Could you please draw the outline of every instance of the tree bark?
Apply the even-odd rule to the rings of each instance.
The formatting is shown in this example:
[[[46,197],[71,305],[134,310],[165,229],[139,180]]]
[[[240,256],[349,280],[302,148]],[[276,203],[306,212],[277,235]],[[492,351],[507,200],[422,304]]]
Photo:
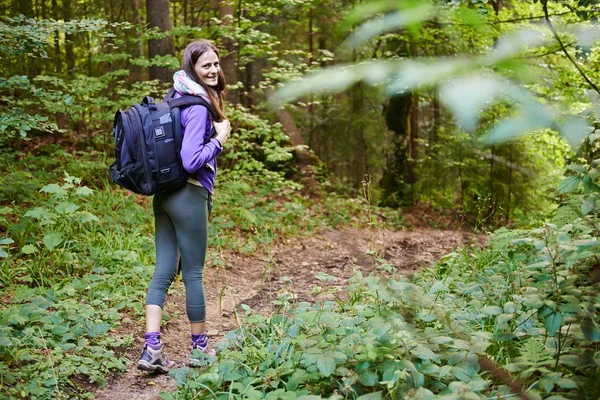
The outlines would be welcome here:
[[[141,58],[144,56],[144,52],[142,36],[141,29],[142,25],[142,21],[140,13],[140,7],[139,0],[129,0],[129,2],[133,11],[133,23],[137,27],[134,32],[136,39],[132,51],[134,58]],[[137,82],[144,81],[146,77],[144,67],[136,65],[131,65],[131,73],[130,80],[133,82]]]
[[[412,93],[412,103],[410,115],[409,132],[409,168],[407,171],[407,183],[411,184],[415,184],[417,181],[416,168],[418,156],[419,118],[418,105],[419,107],[419,97],[417,93]]]
[[[28,57],[25,62],[25,70],[28,76],[33,77],[39,75],[41,72],[41,64],[37,58]],[[31,0],[19,0],[18,5],[18,13],[23,15],[29,18],[35,17],[33,3]]]
[[[386,124],[391,134],[391,142],[386,156],[386,160],[380,185],[384,192],[383,201],[385,205],[395,207],[412,203],[412,192],[408,184],[407,172],[410,168],[408,157],[409,155],[409,147],[411,112],[413,108],[413,94],[406,94],[392,97],[386,106],[384,111]]]
[[[19,13],[24,15],[25,16],[30,18],[34,17],[33,6],[33,2],[30,0],[19,0]]]
[[[441,123],[441,110],[439,98],[439,88],[434,86],[433,101],[433,126],[430,134],[428,151],[432,150],[436,142],[439,134],[439,127]]]
[[[54,37],[54,52],[55,52],[54,56],[55,72],[60,75],[62,69],[61,56],[60,40],[58,31],[56,31]],[[52,13],[53,17],[57,19],[57,20],[61,18],[58,8],[57,0],[52,0]]]
[[[238,73],[236,59],[236,43],[231,37],[225,36],[222,40],[222,45],[225,49],[225,53],[221,55],[220,61],[222,69],[228,83],[234,85],[238,82]],[[216,0],[219,12],[219,19],[221,20],[224,27],[229,27],[233,26],[234,12],[233,2],[229,1],[220,1]],[[239,94],[237,89],[227,90],[227,101],[231,104],[237,104],[239,101]]]
[[[172,22],[170,14],[169,0],[146,0],[147,16],[147,21],[149,29],[156,28],[161,32],[172,31]],[[157,56],[175,55],[173,36],[170,35],[161,39],[157,39],[149,40],[148,45],[149,58],[152,59]],[[157,79],[165,83],[171,81],[173,72],[170,68],[166,67],[150,66],[150,79]]]
[[[407,183],[412,184],[417,183],[416,168],[418,157],[419,120],[419,97],[417,93],[413,91],[412,96],[412,105],[410,114],[409,137],[409,159],[410,157],[409,165],[410,167],[407,172]],[[414,41],[409,44],[410,57],[414,59],[419,56]]]
[[[67,74],[72,75],[75,69],[75,58],[73,48],[73,44],[74,36],[71,34],[66,34],[65,39],[66,39],[65,46],[66,56],[67,70]],[[71,0],[63,0],[63,15],[64,21],[68,22],[72,20],[72,4]]]

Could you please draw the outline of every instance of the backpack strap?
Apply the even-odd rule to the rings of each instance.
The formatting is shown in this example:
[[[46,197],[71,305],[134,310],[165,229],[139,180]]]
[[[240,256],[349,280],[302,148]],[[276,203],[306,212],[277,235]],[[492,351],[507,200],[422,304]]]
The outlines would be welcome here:
[[[206,107],[213,121],[220,121],[219,117],[216,113],[211,105],[204,99],[198,96],[186,95],[176,99],[174,98],[175,90],[171,89],[162,101],[168,104],[171,111],[171,115],[173,119],[173,124],[178,125],[181,123],[180,116],[180,109],[187,106],[194,105],[202,105]],[[182,138],[179,129],[175,128],[175,133],[174,137],[177,148],[181,148]],[[216,137],[216,130],[213,123],[211,129],[208,135],[204,139],[204,144],[209,143],[211,138]]]
[[[172,88],[167,94],[163,100],[168,103],[171,109],[176,107],[180,108],[193,105],[201,105],[205,106],[212,117],[213,121],[220,122],[221,119],[215,111],[211,104],[203,98],[198,96],[188,95],[184,95],[178,98],[174,98],[175,90]]]

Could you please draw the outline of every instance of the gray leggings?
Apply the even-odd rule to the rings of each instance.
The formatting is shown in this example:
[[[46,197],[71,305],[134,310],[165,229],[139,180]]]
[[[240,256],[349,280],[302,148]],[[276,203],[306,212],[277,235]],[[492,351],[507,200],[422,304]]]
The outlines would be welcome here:
[[[157,305],[162,308],[168,288],[178,272],[178,249],[181,259],[181,270],[186,292],[186,311],[190,322],[205,322],[205,299],[203,283],[203,269],[207,248],[208,215],[211,204],[210,194],[205,188],[187,183],[185,187],[180,190],[168,193],[159,193],[154,196],[153,205],[155,220],[156,266],[147,294],[146,305]]]

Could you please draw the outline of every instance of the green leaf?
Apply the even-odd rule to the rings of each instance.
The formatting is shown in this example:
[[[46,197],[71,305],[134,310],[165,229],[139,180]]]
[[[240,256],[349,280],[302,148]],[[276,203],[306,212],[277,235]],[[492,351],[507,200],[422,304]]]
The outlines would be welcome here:
[[[45,186],[39,191],[45,192],[51,194],[56,194],[60,196],[66,195],[66,192],[60,185],[56,184],[50,184]]]
[[[600,245],[599,241],[595,239],[583,239],[581,240],[576,240],[572,242],[573,245],[579,247],[594,247]]]
[[[350,30],[354,26],[360,22],[375,15],[394,10],[397,10],[400,4],[399,2],[384,0],[380,0],[378,1],[372,1],[358,4],[350,10],[350,11],[345,17],[342,26],[346,30]]]
[[[412,372],[411,375],[412,375],[413,383],[414,387],[417,388],[424,386],[425,382],[425,377],[423,373],[419,372]]]
[[[428,360],[433,359],[438,357],[433,351],[426,347],[421,345],[417,345],[417,347],[409,351],[413,354],[413,355],[423,360]]]
[[[341,47],[353,49],[367,41],[386,32],[395,31],[404,27],[413,25],[423,21],[430,15],[432,8],[430,4],[425,3],[414,8],[388,13],[379,18],[368,21],[356,29]]]
[[[26,255],[32,254],[38,251],[37,247],[33,245],[26,245],[21,248],[21,252],[24,254],[28,254]]]
[[[500,37],[495,46],[495,51],[490,53],[486,58],[487,64],[494,64],[506,59],[511,58],[521,52],[523,48],[527,47],[531,48],[532,47],[538,46],[549,40],[549,37],[539,30],[527,29],[521,29],[511,34]]]
[[[586,216],[596,208],[595,199],[587,200],[589,199],[583,199],[582,201],[581,208],[581,212],[582,216]]]
[[[35,208],[27,211],[24,215],[24,216],[33,218],[38,219],[38,220],[43,218],[47,213],[47,209],[43,207],[37,207]]]
[[[559,387],[563,389],[577,389],[578,387],[577,383],[571,379],[565,378],[559,378],[556,383]]]
[[[502,91],[507,84],[498,79],[481,76],[472,77],[454,80],[440,89],[440,97],[445,106],[451,110],[461,127],[467,131],[473,131],[476,129],[482,110],[489,106]]]
[[[385,90],[385,94],[389,96],[394,96],[406,93],[410,90],[435,84],[448,78],[467,67],[467,61],[459,58],[450,58],[446,59],[442,59],[438,62],[432,63],[427,63],[411,60],[402,61],[397,63],[392,75],[393,79],[388,85]],[[372,85],[377,82],[371,82]]]
[[[574,147],[578,146],[581,141],[594,130],[588,123],[584,118],[578,117],[573,117],[568,119],[559,125],[559,130],[562,135],[566,138],[570,145]]]
[[[450,337],[446,336],[437,336],[439,337],[435,337],[428,339],[429,343],[436,344],[444,344],[450,342],[454,340]]]
[[[377,373],[374,372],[370,370],[365,370],[359,374],[359,378],[358,378],[360,383],[365,386],[373,386],[377,385],[378,381],[379,381]]]
[[[78,188],[77,189],[75,192],[76,195],[82,197],[86,197],[92,194],[93,194],[94,191],[88,187],[86,186],[82,186]]]
[[[45,235],[43,239],[43,243],[50,251],[54,250],[57,246],[61,244],[63,240],[63,233],[58,231],[56,231]]]
[[[382,397],[382,391],[377,391],[379,392],[374,392],[363,395],[360,396],[355,399],[357,400],[380,400]]]
[[[323,70],[322,72],[311,74],[300,80],[290,82],[276,92],[270,99],[271,102],[278,105],[283,103],[288,102],[308,93],[316,94],[331,91],[343,91],[361,79],[361,75],[357,71],[357,67],[347,66],[337,66]]]
[[[517,337],[516,334],[515,334],[511,332],[499,332],[494,335],[494,339],[499,342],[506,342],[514,339]]]
[[[187,380],[187,378],[190,372],[190,369],[186,367],[182,368],[176,368],[172,369],[169,371],[169,375],[173,378],[179,387],[184,386]]]
[[[523,134],[542,127],[552,126],[552,120],[549,111],[544,108],[541,104],[529,104],[521,113],[514,117],[505,119],[495,125],[491,132],[485,138],[484,142],[488,144],[496,144],[505,142],[513,139]]]
[[[12,208],[8,207],[1,207],[0,210],[0,215],[4,215],[9,214],[12,212]]]
[[[6,245],[14,243],[14,240],[10,238],[3,238],[1,239],[0,240],[0,245]]]
[[[544,325],[548,334],[551,335],[555,333],[561,326],[562,324],[563,318],[562,314],[556,311],[555,311],[545,317]]]
[[[587,169],[581,165],[573,164],[569,164],[571,165],[567,165],[567,169],[568,169],[574,172],[578,172],[583,174],[587,174]]]
[[[81,223],[85,223],[93,221],[95,222],[99,222],[100,221],[98,217],[86,211],[84,211],[79,213],[78,218]]]
[[[13,344],[12,343],[8,337],[3,335],[1,336],[0,337],[0,347],[9,347]]]
[[[559,193],[563,194],[564,193],[568,193],[576,189],[581,182],[582,182],[583,178],[577,175],[575,175],[565,179],[558,185],[558,189]]]
[[[60,214],[66,215],[70,215],[76,211],[81,207],[71,202],[60,202],[60,203],[56,205],[55,210]]]
[[[26,324],[29,320],[25,317],[22,315],[18,313],[12,313],[8,318],[7,320],[8,324],[12,325],[21,326]]]
[[[335,370],[336,364],[334,358],[328,355],[321,354],[317,358],[317,367],[320,373],[323,377],[327,377],[331,375]]]
[[[493,315],[498,315],[502,313],[502,308],[501,308],[498,306],[486,306],[481,309],[480,312],[486,315],[492,316]]]
[[[600,330],[596,322],[590,319],[585,319],[581,324],[581,329],[586,338],[589,340],[597,342],[600,341]]]

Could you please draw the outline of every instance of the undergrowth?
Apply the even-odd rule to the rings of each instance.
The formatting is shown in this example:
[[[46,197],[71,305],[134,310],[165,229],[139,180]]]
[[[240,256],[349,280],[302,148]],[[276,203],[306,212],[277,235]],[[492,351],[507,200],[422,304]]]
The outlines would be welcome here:
[[[332,289],[337,301],[320,300],[314,303],[289,304],[290,296],[282,295],[279,311],[269,316],[255,314],[245,305],[246,315],[238,329],[227,334],[218,359],[206,356],[204,370],[182,368],[171,372],[179,387],[178,392],[161,394],[164,400],[211,399],[381,399],[503,399],[516,396],[499,377],[481,366],[488,359],[511,374],[520,383],[528,399],[597,399],[600,394],[600,338],[598,306],[600,297],[591,273],[597,266],[597,220],[579,220],[562,228],[552,224],[540,229],[519,231],[499,230],[490,240],[486,249],[467,248],[451,254],[442,261],[411,279],[375,272],[367,278],[356,274],[344,290]]]
[[[0,178],[0,287],[4,294],[0,304],[0,398],[59,399],[92,397],[85,387],[105,385],[105,375],[125,370],[127,363],[121,351],[132,344],[133,337],[120,333],[124,323],[136,323],[142,317],[146,289],[151,277],[154,262],[153,223],[150,198],[133,195],[106,181],[106,157],[102,152],[67,151],[55,144],[39,147],[34,153],[7,152],[0,154],[0,163],[4,171]],[[361,202],[332,197],[321,200],[311,200],[300,195],[299,186],[277,174],[268,179],[260,179],[260,173],[244,177],[233,171],[221,171],[211,219],[208,267],[227,267],[219,255],[223,250],[251,253],[276,240],[309,233],[320,227],[366,223]]]

